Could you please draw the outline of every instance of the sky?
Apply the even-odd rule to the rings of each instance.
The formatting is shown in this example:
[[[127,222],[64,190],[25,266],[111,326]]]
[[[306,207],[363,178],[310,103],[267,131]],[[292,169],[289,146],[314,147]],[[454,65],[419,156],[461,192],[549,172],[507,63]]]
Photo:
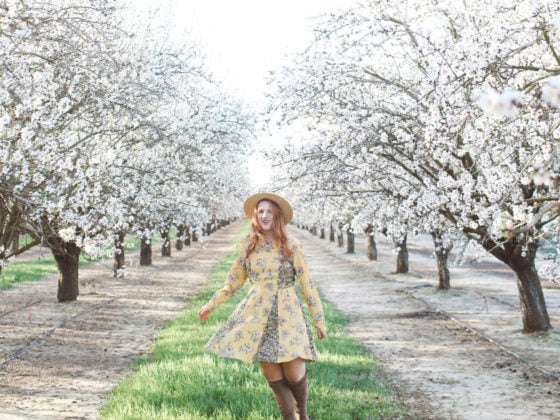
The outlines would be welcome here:
[[[288,56],[304,49],[312,40],[314,22],[319,15],[356,6],[359,0],[285,0],[281,1],[261,0],[134,0],[134,7],[143,7],[142,2],[148,7],[158,6],[162,14],[168,16],[175,26],[174,33],[183,34],[186,29],[200,42],[205,53],[209,69],[228,91],[259,111],[265,103],[266,78],[269,71],[279,68],[283,63],[287,63]],[[261,190],[268,182],[268,167],[259,151],[248,158],[253,190]],[[261,146],[282,141],[280,133],[263,133],[256,142]]]
[[[288,0],[278,1],[256,0],[206,0],[202,1],[184,0],[166,0],[163,7],[169,8],[175,19],[178,26],[184,26],[191,29],[194,36],[202,42],[207,56],[210,68],[229,90],[250,102],[258,104],[263,101],[266,86],[265,80],[268,70],[279,67],[287,55],[303,49],[312,38],[313,18],[320,14],[356,5],[357,0]]]

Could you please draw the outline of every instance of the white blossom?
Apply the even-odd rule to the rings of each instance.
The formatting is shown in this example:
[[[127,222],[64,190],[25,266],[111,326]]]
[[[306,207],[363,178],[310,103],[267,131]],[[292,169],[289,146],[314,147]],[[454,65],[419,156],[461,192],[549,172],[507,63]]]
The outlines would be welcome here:
[[[486,92],[480,96],[478,103],[482,110],[490,114],[512,118],[517,115],[517,109],[521,103],[522,95],[520,92],[512,90],[505,90],[501,93],[498,92],[491,88],[488,88]]]
[[[560,107],[560,76],[555,76],[548,78],[542,89],[542,99],[551,106],[556,108]]]

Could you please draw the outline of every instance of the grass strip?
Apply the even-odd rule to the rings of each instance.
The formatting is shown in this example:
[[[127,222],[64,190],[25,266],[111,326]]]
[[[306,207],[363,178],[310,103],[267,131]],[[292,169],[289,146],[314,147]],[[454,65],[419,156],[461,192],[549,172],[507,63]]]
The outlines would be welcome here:
[[[191,301],[191,308],[181,313],[164,328],[152,348],[153,354],[133,363],[130,375],[114,388],[101,412],[101,417],[105,419],[214,419],[218,420],[235,419],[274,419],[279,417],[272,393],[260,371],[257,364],[248,364],[215,356],[205,351],[204,346],[218,327],[224,323],[235,307],[246,294],[247,285],[232,298],[213,313],[207,323],[200,322],[197,317],[197,311],[222,284],[238,251],[234,249],[222,258],[213,270],[211,285]],[[331,305],[324,301],[329,333],[327,339],[317,342],[320,361],[307,364],[310,383],[309,394],[309,411],[312,418],[324,420],[359,419],[394,419],[406,417],[404,409],[393,392],[382,380],[378,370],[363,345],[345,335],[343,328],[347,321],[345,317]]]
[[[6,290],[10,288],[15,284],[30,281],[35,281],[41,279],[45,276],[58,273],[58,270],[54,259],[49,249],[45,249],[46,256],[26,261],[18,262],[16,261],[2,268],[0,272],[0,290]],[[126,254],[140,250],[140,242],[138,238],[134,237],[126,237],[124,246]],[[90,264],[99,260],[89,258],[88,254],[80,254],[79,266]]]
[[[0,290],[5,290],[10,288],[15,284],[28,281],[34,281],[42,278],[48,275],[55,274],[58,272],[53,256],[51,255],[46,257],[24,262],[14,262],[3,268],[0,274]]]

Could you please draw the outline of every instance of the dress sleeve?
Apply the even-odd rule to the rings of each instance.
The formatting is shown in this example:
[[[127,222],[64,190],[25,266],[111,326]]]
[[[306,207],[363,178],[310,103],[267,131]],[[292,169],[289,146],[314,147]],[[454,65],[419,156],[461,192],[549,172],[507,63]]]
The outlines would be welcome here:
[[[304,252],[301,243],[294,241],[293,248],[294,267],[299,284],[300,284],[302,295],[308,307],[311,314],[313,323],[316,328],[326,332],[326,323],[321,301],[319,295],[318,291],[313,280],[312,280],[309,268],[304,258]]]
[[[215,292],[213,296],[206,305],[207,309],[212,311],[228,300],[231,297],[242,287],[245,282],[248,275],[247,273],[247,269],[244,247],[242,247],[242,250],[232,266],[227,276],[225,284],[222,288]]]

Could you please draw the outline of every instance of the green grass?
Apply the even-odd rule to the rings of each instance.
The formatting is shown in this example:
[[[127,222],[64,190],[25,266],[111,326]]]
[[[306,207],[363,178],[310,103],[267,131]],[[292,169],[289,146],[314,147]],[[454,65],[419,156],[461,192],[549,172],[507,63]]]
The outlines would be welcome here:
[[[48,275],[55,274],[58,272],[54,258],[48,249],[44,249],[47,256],[32,260],[20,262],[14,262],[1,269],[0,276],[0,290],[5,290],[10,288],[14,285],[18,283],[38,280]],[[125,252],[128,253],[140,250],[140,240],[136,237],[131,236],[125,238]],[[84,265],[96,261],[89,258],[87,254],[80,254],[80,265]],[[159,243],[160,239],[158,237],[155,243]]]
[[[274,419],[279,417],[272,393],[260,371],[257,364],[248,364],[215,356],[204,350],[204,345],[231,313],[234,307],[246,293],[245,288],[212,314],[208,323],[201,323],[197,317],[197,311],[223,282],[237,252],[232,250],[217,264],[212,275],[212,284],[191,302],[191,308],[181,313],[162,330],[158,339],[153,346],[153,354],[134,363],[128,377],[114,388],[101,412],[102,419]],[[309,411],[312,418],[324,420],[361,419],[390,419],[407,417],[405,411],[392,391],[381,379],[378,371],[363,345],[347,337],[343,330],[346,320],[340,312],[324,302],[328,326],[328,338],[317,342],[320,360],[307,365],[310,383],[309,396]]]
[[[0,290],[10,289],[14,284],[27,281],[32,281],[40,279],[48,275],[57,273],[58,271],[53,256],[49,255],[47,257],[30,261],[20,262],[15,262],[3,268],[0,274]]]

